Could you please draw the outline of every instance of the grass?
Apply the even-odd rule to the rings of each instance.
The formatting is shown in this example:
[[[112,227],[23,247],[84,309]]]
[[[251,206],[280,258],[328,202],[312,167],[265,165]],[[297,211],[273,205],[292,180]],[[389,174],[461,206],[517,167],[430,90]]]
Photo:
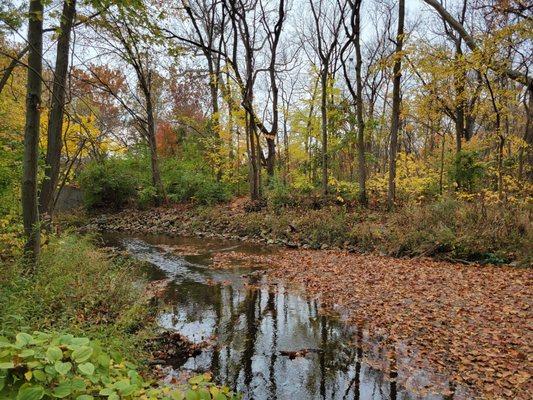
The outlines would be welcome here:
[[[83,335],[98,340],[105,346],[114,350],[119,350],[127,359],[138,359],[143,351],[139,345],[151,329],[151,324],[142,321],[149,320],[147,302],[143,295],[144,279],[140,270],[128,259],[120,256],[111,258],[95,246],[90,237],[71,234],[65,234],[58,237],[52,237],[42,250],[42,257],[36,273],[31,277],[23,277],[20,263],[7,263],[3,265],[0,280],[0,335],[10,336],[18,331],[43,331],[66,332],[76,335]]]

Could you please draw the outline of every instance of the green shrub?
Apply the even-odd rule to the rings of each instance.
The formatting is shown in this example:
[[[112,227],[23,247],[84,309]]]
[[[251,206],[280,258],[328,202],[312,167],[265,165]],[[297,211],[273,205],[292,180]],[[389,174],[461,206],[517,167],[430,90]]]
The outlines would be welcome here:
[[[127,399],[211,399],[222,400],[239,398],[226,387],[218,387],[210,382],[210,375],[206,374],[192,377],[187,385],[173,386],[157,386],[141,377],[133,364],[124,360],[119,353],[106,351],[97,341],[92,341],[85,337],[75,337],[70,334],[52,334],[40,332],[26,333],[20,331],[12,341],[5,337],[0,337],[0,395],[2,399],[32,400],[62,398],[81,400],[89,400],[97,398],[106,398],[110,400]]]
[[[137,202],[140,208],[145,208],[155,204],[158,196],[157,195],[157,191],[155,187],[153,186],[148,186],[139,190],[137,195],[138,199]]]
[[[480,157],[478,153],[473,151],[459,151],[456,155],[453,163],[448,172],[449,176],[452,181],[457,183],[459,187],[469,192],[473,192],[478,188],[485,173],[485,169],[483,165],[480,161]]]
[[[294,206],[298,203],[293,193],[295,189],[292,189],[279,178],[280,177],[274,176],[271,180],[267,189],[266,194],[267,203],[269,207],[273,210],[278,210],[282,208]]]
[[[79,180],[84,196],[85,206],[89,209],[100,209],[107,208],[120,209],[130,201],[136,197],[137,177],[127,166],[123,160],[112,158],[102,162],[92,162],[85,167],[80,176]]]
[[[21,276],[22,265],[15,263],[5,265],[0,276],[0,335],[11,335],[20,330],[66,330],[74,334],[89,334],[94,337],[99,338],[108,346],[121,349],[133,357],[139,356],[139,343],[144,333],[149,334],[152,328],[149,316],[149,312],[143,292],[143,275],[128,258],[117,256],[112,259],[94,246],[89,238],[75,235],[65,235],[59,238],[52,237],[49,243],[43,246],[39,267],[32,278]],[[127,334],[132,326],[139,326],[145,330],[135,335]]]
[[[195,163],[191,161],[181,161],[171,158],[162,161],[162,178],[168,198],[175,202],[191,202],[208,205],[228,201],[231,196],[231,191],[229,185],[224,182],[217,181],[211,173]]]

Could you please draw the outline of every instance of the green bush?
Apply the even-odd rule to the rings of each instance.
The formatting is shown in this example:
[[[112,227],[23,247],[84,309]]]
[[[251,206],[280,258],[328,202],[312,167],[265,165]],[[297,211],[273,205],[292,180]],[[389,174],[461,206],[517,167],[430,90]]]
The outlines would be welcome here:
[[[192,377],[187,385],[173,386],[157,386],[141,377],[133,364],[124,360],[119,353],[106,351],[97,341],[92,341],[85,337],[75,337],[70,334],[52,334],[40,332],[27,333],[19,331],[13,341],[5,337],[0,337],[0,395],[2,399],[32,400],[62,398],[81,400],[91,400],[97,398],[106,398],[110,400],[127,399],[211,399],[220,400],[239,398],[226,387],[218,387],[210,382],[210,375],[206,374]]]
[[[483,165],[480,161],[480,157],[477,152],[469,151],[459,151],[456,155],[453,163],[448,171],[449,177],[452,181],[457,183],[459,187],[469,192],[473,192],[478,188],[485,173],[485,169]]]
[[[4,266],[0,278],[0,335],[12,335],[19,330],[66,330],[74,334],[87,334],[99,338],[108,346],[120,349],[132,357],[140,356],[139,343],[142,339],[142,334],[149,335],[152,328],[146,299],[143,294],[143,276],[138,268],[134,268],[130,259],[118,255],[112,259],[94,246],[89,238],[75,235],[65,235],[59,238],[53,236],[47,244],[43,246],[39,267],[31,278],[22,275],[23,266],[18,263],[10,263]],[[145,329],[134,336],[128,334],[133,326]]]
[[[85,206],[89,209],[100,209],[107,208],[120,209],[130,201],[137,197],[136,188],[138,184],[137,177],[123,160],[112,158],[101,162],[92,162],[85,167],[80,176],[79,180],[84,196]]]
[[[266,194],[267,203],[269,207],[274,210],[278,210],[282,208],[294,206],[298,203],[293,193],[295,190],[291,188],[282,181],[279,177],[275,176],[271,180],[267,189]]]
[[[228,201],[231,197],[231,191],[229,185],[221,181],[217,181],[213,175],[192,161],[181,161],[171,158],[162,161],[162,177],[166,192],[169,199],[175,202],[191,202],[208,205]]]

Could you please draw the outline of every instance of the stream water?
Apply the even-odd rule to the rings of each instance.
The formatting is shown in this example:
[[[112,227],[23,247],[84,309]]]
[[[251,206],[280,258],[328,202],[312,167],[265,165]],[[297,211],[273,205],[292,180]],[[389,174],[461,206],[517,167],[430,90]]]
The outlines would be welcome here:
[[[337,318],[320,315],[318,302],[288,290],[280,284],[269,283],[262,274],[248,268],[216,269],[210,267],[213,255],[218,252],[236,251],[254,253],[274,251],[270,248],[204,238],[175,238],[159,235],[135,237],[107,233],[106,242],[126,249],[134,256],[149,263],[153,280],[168,278],[172,281],[163,298],[168,307],[159,315],[159,324],[166,329],[179,332],[193,342],[200,343],[208,340],[215,343],[175,368],[196,372],[212,371],[216,381],[243,393],[245,399],[368,399],[377,400],[416,399],[449,399],[457,397],[411,391],[397,385],[395,377],[388,376],[365,362],[364,353],[355,345],[365,338],[362,333],[345,325]],[[426,386],[425,373],[415,377],[421,387]],[[383,363],[391,363],[383,356]]]

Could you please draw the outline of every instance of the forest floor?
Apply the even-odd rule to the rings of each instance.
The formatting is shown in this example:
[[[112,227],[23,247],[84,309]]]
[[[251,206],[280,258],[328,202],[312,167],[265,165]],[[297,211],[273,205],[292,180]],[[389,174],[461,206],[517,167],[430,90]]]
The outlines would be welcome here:
[[[392,257],[376,250],[362,254],[356,242],[344,237],[336,225],[311,211],[311,220],[317,220],[311,227],[300,221],[292,222],[293,216],[273,216],[269,219],[261,213],[245,212],[233,203],[222,208],[201,211],[184,206],[152,209],[141,211],[126,210],[120,213],[96,216],[83,229],[124,231],[134,233],[193,234],[286,245],[266,257],[227,253],[227,257],[216,260],[215,266],[224,267],[228,259],[244,257],[254,265],[265,266],[271,278],[279,278],[306,289],[308,294],[318,296],[326,310],[338,307],[345,312],[348,322],[360,326],[392,349],[406,349],[414,364],[428,362],[438,371],[450,376],[457,385],[466,385],[485,398],[527,399],[533,391],[533,339],[531,306],[533,302],[533,269],[507,265],[481,265],[465,260],[461,263],[426,258],[427,251],[409,254],[410,258]],[[404,233],[409,235],[409,227],[405,226]],[[446,258],[454,259],[449,251]]]

